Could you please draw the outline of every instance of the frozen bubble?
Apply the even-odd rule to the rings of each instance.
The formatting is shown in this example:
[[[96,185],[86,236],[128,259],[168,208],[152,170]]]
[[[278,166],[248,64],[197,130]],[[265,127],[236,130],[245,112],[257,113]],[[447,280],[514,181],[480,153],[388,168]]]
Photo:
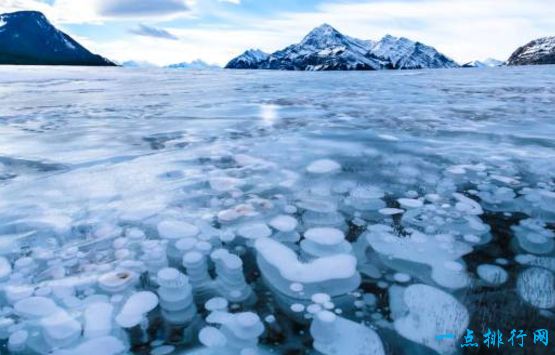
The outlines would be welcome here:
[[[379,188],[374,186],[368,185],[364,185],[360,186],[356,186],[350,191],[349,196],[357,200],[371,200],[380,199],[385,196],[384,192]]]
[[[127,328],[137,325],[142,319],[144,315],[154,309],[158,304],[158,297],[153,293],[149,291],[141,291],[131,295],[122,308],[119,314],[116,318],[116,322],[122,327]]]
[[[209,311],[216,311],[223,310],[227,309],[229,303],[228,302],[225,298],[221,297],[215,297],[208,300],[205,304],[205,309]]]
[[[477,267],[477,273],[480,278],[486,282],[493,285],[499,285],[505,283],[508,279],[508,275],[506,271],[502,268],[496,265],[490,264],[482,264]]]
[[[39,318],[48,316],[58,311],[59,308],[51,299],[43,297],[29,297],[19,301],[14,305],[14,309],[15,313],[22,317],[31,318]]]
[[[405,196],[412,199],[416,199],[419,195],[417,191],[411,190],[410,190],[405,193]]]
[[[9,336],[7,347],[8,346],[9,351],[14,353],[18,353],[24,350],[26,346],[27,341],[29,337],[29,333],[25,330],[19,330],[14,332]]]
[[[434,203],[439,201],[440,199],[441,201],[441,196],[439,194],[435,194],[431,193],[425,195],[425,199],[429,201],[430,202]]]
[[[378,134],[377,136],[382,139],[388,141],[399,141],[399,138],[396,137],[392,135],[386,134]]]
[[[319,321],[321,321],[325,323],[334,323],[337,318],[337,317],[334,313],[327,311],[320,311],[317,316]]]
[[[370,307],[374,307],[377,303],[377,298],[374,294],[370,293],[365,293],[363,296],[363,300],[366,304],[366,305]]]
[[[243,216],[244,215],[234,209],[226,209],[228,210],[223,210],[218,213],[217,216],[219,221],[224,222],[230,222],[235,220]]]
[[[408,198],[400,198],[396,201],[398,201],[401,206],[401,207],[408,208],[418,208],[423,206],[423,202],[421,200]]]
[[[338,172],[341,168],[340,164],[332,160],[326,159],[317,160],[308,165],[306,169],[309,173],[318,174],[326,174]]]
[[[145,233],[141,230],[137,228],[131,228],[126,231],[126,235],[129,240],[133,242],[139,242],[145,239]]]
[[[113,307],[110,303],[99,301],[90,303],[85,310],[83,315],[85,322],[85,328],[83,333],[85,338],[94,338],[109,335],[112,329],[112,319]]]
[[[127,241],[125,238],[121,237],[117,238],[113,241],[113,246],[115,249],[119,249],[123,248],[127,245]]]
[[[295,206],[291,205],[286,205],[283,209],[284,212],[289,214],[293,214],[297,212],[297,208]]]
[[[481,239],[481,238],[475,235],[469,234],[465,234],[463,238],[464,238],[464,240],[470,243],[480,243]]]
[[[183,238],[178,240],[175,244],[176,249],[183,253],[189,251],[193,250],[198,241],[196,238]]]
[[[302,292],[303,290],[303,285],[300,283],[292,283],[290,286],[290,290],[294,292]]]
[[[521,298],[535,307],[543,309],[548,309],[555,306],[555,278],[552,272],[538,267],[531,267],[520,273],[517,279],[517,290]]]
[[[306,309],[308,313],[313,314],[315,314],[321,311],[322,311],[322,306],[318,304],[310,304]]]
[[[164,345],[155,348],[151,350],[150,354],[153,355],[165,355],[173,353],[175,349],[175,346],[169,345]]]
[[[296,303],[290,306],[290,308],[293,312],[298,313],[303,312],[305,309],[304,305]]]
[[[289,232],[293,231],[297,227],[298,223],[296,219],[290,216],[286,215],[280,215],[275,217],[270,221],[269,225],[273,228],[279,231],[284,232]]]
[[[395,330],[404,337],[410,340],[426,346],[440,353],[450,353],[458,350],[458,340],[463,334],[469,323],[469,314],[465,307],[451,295],[438,289],[422,284],[415,284],[406,288],[403,295],[403,300],[407,307],[408,312],[405,316],[395,319],[394,324]],[[442,339],[438,339],[437,335],[447,333],[453,334],[454,338]]]
[[[276,319],[274,315],[269,315],[264,318],[264,320],[268,323],[275,323],[276,321]]]
[[[329,228],[325,227],[323,228],[313,228],[309,229],[304,233],[304,237],[310,240],[319,244],[328,245],[336,245],[342,242],[345,238],[344,233],[340,230],[333,228]]]
[[[192,224],[185,222],[173,220],[164,220],[158,224],[157,229],[159,234],[161,238],[166,239],[170,239],[190,238],[194,237],[198,235],[200,231],[198,227]]]
[[[269,282],[277,285],[285,284],[279,289],[285,293],[290,292],[289,287],[293,282],[302,283],[307,289],[307,284],[318,285],[319,291],[325,291],[333,296],[341,293],[348,292],[357,287],[360,282],[360,277],[356,269],[357,260],[354,256],[347,254],[339,254],[317,258],[307,263],[302,263],[295,252],[281,243],[269,238],[261,238],[256,240],[255,247],[258,253],[258,263],[261,271],[265,276],[270,278]],[[326,284],[333,279],[333,287]],[[328,287],[334,292],[328,292]]]
[[[209,347],[224,347],[227,342],[225,335],[218,329],[214,327],[203,327],[199,333],[199,340],[204,346]]]
[[[200,241],[195,244],[195,249],[202,253],[206,255],[209,254],[212,249],[212,244],[206,241]]]
[[[330,301],[331,299],[329,295],[325,293],[317,293],[312,295],[311,300],[315,303],[319,304],[323,304]]]
[[[406,283],[410,281],[411,279],[410,275],[403,273],[395,273],[393,276],[395,281],[402,283]]]
[[[53,355],[88,355],[93,354],[112,355],[116,355],[124,353],[126,349],[122,341],[114,336],[103,336],[88,340],[82,343],[76,347],[71,349],[57,350],[53,352]]]
[[[272,233],[269,227],[264,223],[252,223],[243,226],[238,229],[237,233],[242,237],[247,239],[251,239],[264,238],[269,237]]]
[[[228,177],[214,177],[209,180],[209,184],[211,188],[215,191],[220,192],[228,192],[234,190],[242,185],[242,180],[236,178]]]
[[[65,311],[60,308],[57,312],[47,317],[43,318],[39,322],[43,330],[45,339],[52,347],[58,347],[77,340],[81,334],[82,329],[81,324]]]
[[[379,213],[386,216],[390,216],[404,213],[405,212],[403,209],[393,208],[381,208],[383,209],[379,209]]]
[[[251,327],[255,325],[260,321],[259,316],[252,312],[245,312],[243,313],[238,313],[236,316],[236,322],[241,326],[246,328]]]
[[[458,201],[455,206],[457,210],[473,215],[479,215],[483,214],[483,210],[479,203],[459,193],[453,193],[453,197]]]
[[[101,289],[107,292],[114,293],[122,292],[136,282],[139,276],[134,272],[125,270],[120,271],[114,271],[106,273],[102,275],[98,278],[98,284]]]

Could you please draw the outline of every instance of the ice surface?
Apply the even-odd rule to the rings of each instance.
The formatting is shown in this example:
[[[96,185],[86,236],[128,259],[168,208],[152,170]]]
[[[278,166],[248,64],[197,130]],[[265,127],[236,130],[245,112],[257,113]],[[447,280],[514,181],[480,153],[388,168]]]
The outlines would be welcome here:
[[[327,310],[348,330],[355,321],[362,339],[377,339],[366,330],[375,331],[383,348],[399,354],[452,350],[466,324],[502,328],[516,319],[525,319],[529,328],[545,328],[555,304],[553,278],[555,270],[555,171],[551,84],[555,79],[553,67],[373,73],[315,73],[308,79],[303,73],[221,71],[201,73],[157,70],[127,71],[112,67],[102,71],[80,68],[0,67],[0,339],[30,351],[69,354],[170,351],[194,354],[200,337],[206,354],[305,352],[321,349],[345,349],[358,340],[346,333],[331,339],[312,337],[309,325]],[[457,339],[434,339],[441,331],[454,333]],[[252,322],[254,330],[245,341],[240,335]],[[510,304],[511,312],[500,312],[494,304]]]

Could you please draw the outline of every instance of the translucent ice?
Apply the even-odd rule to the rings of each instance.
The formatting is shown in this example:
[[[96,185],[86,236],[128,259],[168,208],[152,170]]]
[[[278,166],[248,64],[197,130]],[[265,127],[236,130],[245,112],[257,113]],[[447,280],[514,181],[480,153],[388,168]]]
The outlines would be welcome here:
[[[469,321],[469,314],[465,307],[452,296],[438,289],[422,284],[415,284],[406,288],[403,294],[403,300],[406,305],[408,312],[406,316],[395,319],[394,324],[396,331],[404,337],[413,341],[424,345],[441,353],[448,353],[454,351],[458,346],[458,339],[462,336],[468,325]],[[443,334],[453,334],[455,338],[440,339],[436,337]]]
[[[517,290],[520,297],[535,307],[546,309],[555,307],[555,277],[552,272],[538,267],[531,267],[520,273],[517,279]]]

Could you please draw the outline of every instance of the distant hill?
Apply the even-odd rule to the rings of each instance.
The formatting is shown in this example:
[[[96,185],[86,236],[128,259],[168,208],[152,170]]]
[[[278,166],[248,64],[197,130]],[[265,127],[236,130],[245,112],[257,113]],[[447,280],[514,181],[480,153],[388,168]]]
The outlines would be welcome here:
[[[390,35],[384,36],[381,40],[377,41],[356,39],[342,34],[331,26],[324,23],[307,34],[300,43],[291,45],[282,50],[269,54],[263,52],[259,50],[250,49],[229,62],[225,67],[232,69],[266,69],[289,70],[366,70],[399,69],[446,68],[453,68],[459,65],[432,47],[402,37],[398,38]]]
[[[212,69],[219,69],[220,67],[216,65],[209,64],[199,59],[198,59],[191,62],[184,62],[168,65],[167,68],[176,69],[191,69],[195,70]]]
[[[11,13],[0,14],[0,64],[33,65],[73,65],[96,66],[114,66],[115,64],[103,57],[92,53],[82,46],[68,35],[55,28],[42,13],[34,11],[22,11]]]
[[[519,48],[511,55],[508,61],[508,65],[528,65],[551,64],[555,64],[555,36],[551,37],[546,37],[534,40]]]
[[[154,68],[158,67],[158,66],[152,63],[145,61],[140,61],[130,60],[121,63],[121,66],[131,68]]]
[[[488,58],[482,61],[476,60],[463,64],[462,67],[467,68],[476,68],[491,67],[495,67],[504,66],[505,62],[491,58]]]

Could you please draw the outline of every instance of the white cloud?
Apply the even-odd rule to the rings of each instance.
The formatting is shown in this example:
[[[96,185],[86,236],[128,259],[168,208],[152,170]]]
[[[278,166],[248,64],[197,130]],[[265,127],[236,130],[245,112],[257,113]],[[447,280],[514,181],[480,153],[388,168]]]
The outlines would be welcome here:
[[[233,57],[252,47],[268,51],[275,51],[300,40],[310,29],[324,22],[329,23],[345,34],[365,39],[378,39],[387,33],[417,40],[433,46],[445,54],[460,62],[491,57],[506,60],[513,50],[532,39],[555,34],[555,7],[547,0],[435,0],[349,1],[323,3],[314,12],[283,12],[264,16],[244,10],[239,14],[217,8],[202,0],[189,0],[185,3],[193,11],[183,12],[178,16],[198,17],[194,28],[168,28],[170,32],[181,39],[176,41],[159,40],[134,36],[102,42],[93,42],[91,38],[85,43],[101,54],[116,60],[137,59],[162,64],[192,60],[198,58],[223,65]],[[56,0],[54,5],[45,9],[46,5],[35,0],[0,0],[0,9],[6,4],[21,4],[39,7],[57,23],[104,22],[107,27],[111,19],[99,14],[98,3],[105,0]],[[221,24],[208,24],[201,22],[204,15],[218,16],[222,18]],[[150,19],[149,25],[155,23],[157,19]]]
[[[174,15],[189,11],[189,7],[184,0],[110,0],[96,0],[99,14],[108,17],[150,17]]]
[[[43,12],[53,23],[68,23],[72,24],[87,23],[102,23],[112,20],[165,20],[180,17],[185,17],[190,16],[189,12],[191,4],[195,4],[193,0],[56,0],[50,5],[44,2],[37,0],[0,0],[0,12],[9,12],[21,10],[35,10]]]
[[[46,13],[51,10],[51,6],[47,4],[37,0],[0,0],[0,13],[5,13],[23,10],[32,10],[41,11]]]

